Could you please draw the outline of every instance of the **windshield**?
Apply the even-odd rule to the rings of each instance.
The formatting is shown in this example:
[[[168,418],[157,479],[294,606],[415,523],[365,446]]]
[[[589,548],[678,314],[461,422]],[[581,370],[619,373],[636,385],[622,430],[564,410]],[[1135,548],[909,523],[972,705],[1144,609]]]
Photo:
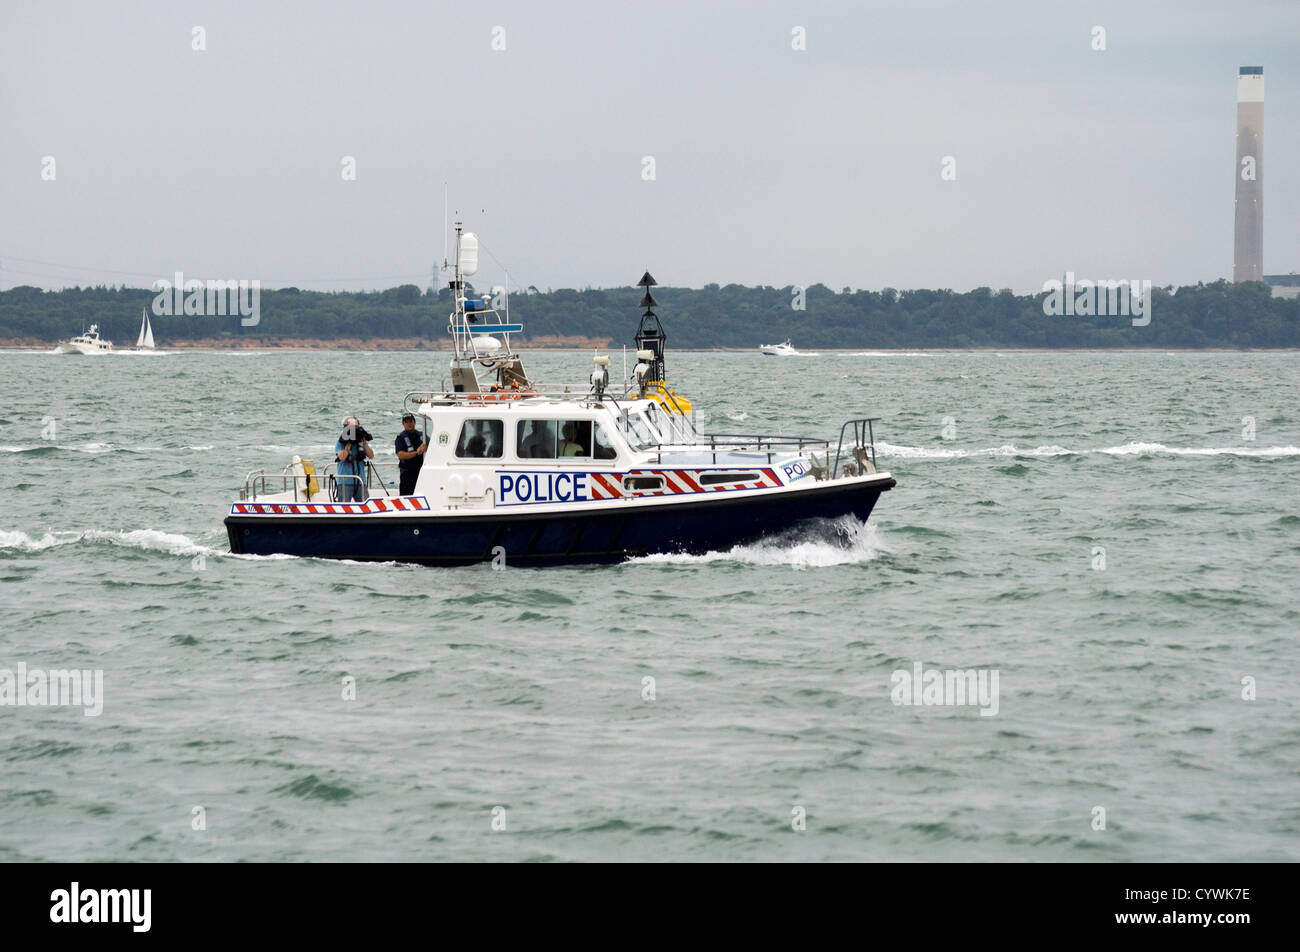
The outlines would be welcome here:
[[[695,434],[690,418],[675,414],[665,414],[662,418],[665,424],[671,431],[673,439],[679,442],[689,443],[695,441]]]
[[[689,418],[667,410],[652,402],[647,402],[642,408],[631,411],[637,415],[643,416],[643,421],[647,426],[656,443],[689,443],[695,440],[694,428]]]
[[[639,413],[623,411],[621,415],[621,422],[629,443],[634,449],[643,450],[654,447],[659,442]]]

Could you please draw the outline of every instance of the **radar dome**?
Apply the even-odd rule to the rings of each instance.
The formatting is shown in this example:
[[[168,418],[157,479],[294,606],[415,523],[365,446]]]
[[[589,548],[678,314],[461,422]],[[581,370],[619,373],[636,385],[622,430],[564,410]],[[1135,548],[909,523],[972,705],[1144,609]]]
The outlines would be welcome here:
[[[458,266],[462,276],[471,276],[476,273],[478,260],[478,240],[476,235],[470,231],[461,236],[458,253]]]

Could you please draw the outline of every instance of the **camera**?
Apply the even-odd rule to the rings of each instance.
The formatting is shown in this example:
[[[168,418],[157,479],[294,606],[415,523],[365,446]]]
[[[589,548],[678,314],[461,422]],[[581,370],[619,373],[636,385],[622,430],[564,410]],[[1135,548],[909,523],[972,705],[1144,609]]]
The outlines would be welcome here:
[[[374,438],[362,427],[359,424],[355,425],[350,424],[345,426],[339,438],[342,443],[354,443],[360,441],[369,441]]]

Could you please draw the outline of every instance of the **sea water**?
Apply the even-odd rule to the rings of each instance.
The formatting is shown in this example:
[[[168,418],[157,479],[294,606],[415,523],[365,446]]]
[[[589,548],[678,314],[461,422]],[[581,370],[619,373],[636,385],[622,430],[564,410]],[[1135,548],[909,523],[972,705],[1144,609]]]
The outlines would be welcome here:
[[[746,547],[696,556],[661,555],[603,568],[444,568],[229,556],[222,520],[249,470],[278,473],[294,454],[327,462],[345,414],[357,414],[389,455],[406,391],[442,387],[447,355],[420,353],[173,353],[155,358],[1,354],[0,456],[10,467],[0,534],[0,671],[46,678],[37,704],[0,703],[0,860],[1223,860],[1300,859],[1300,607],[1300,354],[1105,353],[858,354],[776,359],[750,354],[669,353],[670,379],[707,414],[706,430],[837,437],[843,419],[875,415],[878,463],[898,480],[865,526],[851,520],[810,525]],[[556,385],[586,380],[590,355],[556,352],[525,356],[531,374]],[[71,704],[57,672],[103,673],[100,699]]]

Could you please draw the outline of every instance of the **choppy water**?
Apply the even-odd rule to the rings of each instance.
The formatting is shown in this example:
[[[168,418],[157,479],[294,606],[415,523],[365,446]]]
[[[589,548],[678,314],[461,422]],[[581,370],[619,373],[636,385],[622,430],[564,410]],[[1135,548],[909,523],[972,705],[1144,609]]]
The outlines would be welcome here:
[[[822,526],[738,551],[583,569],[438,569],[228,556],[221,520],[245,471],[328,451],[346,410],[391,441],[404,391],[438,385],[446,360],[427,354],[234,354],[89,358],[1,354],[0,454],[12,474],[0,531],[0,668],[103,668],[106,699],[98,718],[70,708],[0,707],[0,860],[678,859],[1245,860],[1300,858],[1300,609],[1300,354],[863,355],[781,360],[745,355],[670,354],[671,377],[713,415],[714,428],[834,436],[841,417],[878,414],[881,461],[899,480],[867,525]],[[892,704],[890,674],[919,662],[938,669],[997,669],[999,712]],[[548,380],[585,380],[585,355],[539,354],[529,365]],[[356,678],[356,700],[341,699],[345,676]],[[1246,677],[1257,680],[1257,700],[1241,699]],[[194,807],[205,808],[206,830],[193,830]]]

